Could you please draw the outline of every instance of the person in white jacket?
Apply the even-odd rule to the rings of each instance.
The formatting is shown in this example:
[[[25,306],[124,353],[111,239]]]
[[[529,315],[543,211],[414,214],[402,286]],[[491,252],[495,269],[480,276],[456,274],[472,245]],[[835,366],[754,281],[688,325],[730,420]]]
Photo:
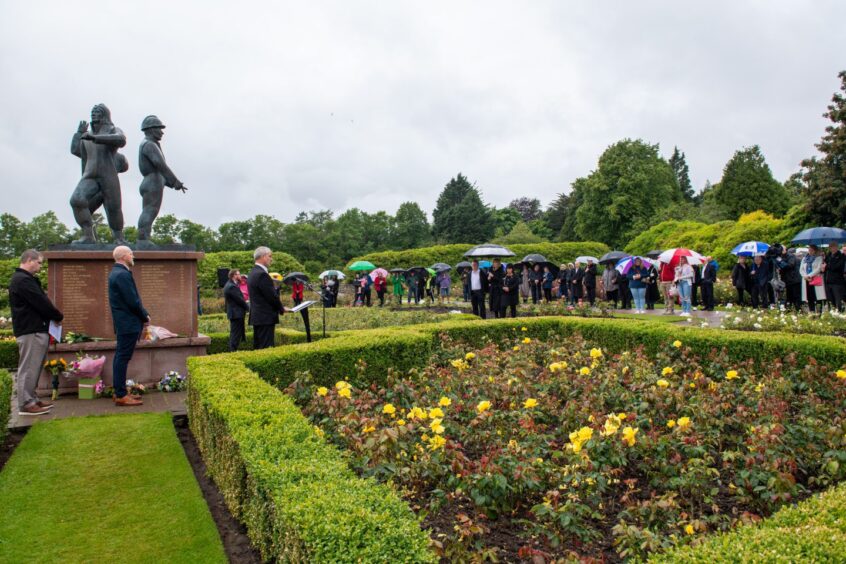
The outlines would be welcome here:
[[[820,302],[820,311],[822,308],[822,304],[826,299],[825,288],[822,277],[822,267],[823,259],[816,245],[810,245],[808,253],[802,260],[800,267],[800,274],[803,280],[801,286],[802,294],[801,298],[803,302],[807,303],[809,312],[815,312],[817,309],[817,302]]]
[[[679,315],[687,317],[691,316],[691,299],[692,287],[695,275],[693,268],[688,262],[687,257],[681,256],[679,260],[679,264],[675,270],[675,281],[678,286],[679,295],[682,306],[682,313]]]

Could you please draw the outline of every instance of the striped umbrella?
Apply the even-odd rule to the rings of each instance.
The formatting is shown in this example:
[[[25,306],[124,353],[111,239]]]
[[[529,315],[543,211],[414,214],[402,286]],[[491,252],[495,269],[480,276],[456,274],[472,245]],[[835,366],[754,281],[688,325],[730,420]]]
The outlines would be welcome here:
[[[671,248],[661,253],[658,258],[659,262],[669,265],[671,267],[677,267],[682,256],[687,257],[688,264],[693,265],[702,264],[705,262],[703,257],[698,253],[689,249],[683,248]]]
[[[626,257],[621,259],[616,263],[615,268],[617,271],[624,275],[628,274],[634,264],[635,259],[640,258],[645,266],[648,267],[652,265],[653,261],[647,258],[634,256],[635,257]]]
[[[733,254],[737,256],[751,257],[765,254],[769,248],[769,245],[765,243],[757,241],[747,241],[736,246],[731,252]]]

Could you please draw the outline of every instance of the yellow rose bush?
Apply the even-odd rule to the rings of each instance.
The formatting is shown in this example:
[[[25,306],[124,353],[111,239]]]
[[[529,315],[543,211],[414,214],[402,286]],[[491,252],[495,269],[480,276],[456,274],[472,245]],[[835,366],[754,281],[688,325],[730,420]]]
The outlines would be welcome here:
[[[703,358],[672,339],[654,355],[635,350],[616,355],[576,336],[526,339],[516,330],[512,338],[468,353],[468,344],[446,340],[445,349],[425,369],[387,375],[385,386],[353,387],[343,377],[333,389],[317,388],[304,372],[286,390],[330,442],[347,451],[357,474],[391,484],[424,519],[439,557],[449,561],[481,560],[493,553],[501,561],[607,558],[610,549],[621,559],[647,559],[651,551],[689,544],[712,533],[729,530],[742,521],[768,516],[781,507],[846,479],[846,381],[842,368],[775,358],[764,367],[731,359],[715,350]],[[366,381],[349,375],[350,382]]]

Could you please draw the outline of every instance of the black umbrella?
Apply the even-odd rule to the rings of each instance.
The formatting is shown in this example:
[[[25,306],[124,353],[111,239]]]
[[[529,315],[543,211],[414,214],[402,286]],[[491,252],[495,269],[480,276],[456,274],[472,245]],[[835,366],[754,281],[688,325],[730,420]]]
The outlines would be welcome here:
[[[301,272],[293,272],[286,274],[282,281],[286,284],[291,284],[294,280],[298,280],[302,282],[309,282],[309,277],[305,274]]]
[[[529,254],[522,259],[522,263],[528,263],[532,264],[539,263],[548,263],[547,258],[540,254]]]
[[[410,275],[414,273],[418,273],[424,275],[424,276],[428,276],[428,271],[425,267],[419,266],[415,266],[410,268],[406,271],[406,275]]]
[[[602,264],[611,262],[615,263],[621,259],[629,257],[630,255],[624,252],[620,251],[611,251],[601,256],[598,263]]]
[[[405,269],[399,268],[394,268],[389,270],[390,273],[398,274],[399,273],[405,273],[406,271]]]
[[[459,273],[472,268],[472,264],[470,262],[466,261],[462,261],[458,263],[457,263],[455,268]]]
[[[447,271],[452,269],[452,267],[445,263],[440,262],[433,264],[430,268],[438,272]]]
[[[661,250],[655,249],[657,250],[652,250],[645,253],[645,256],[649,258],[656,259],[660,256],[663,251]]]
[[[492,257],[512,257],[516,255],[504,246],[492,244],[484,244],[482,245],[478,245],[472,248],[465,253],[464,256],[469,258]]]

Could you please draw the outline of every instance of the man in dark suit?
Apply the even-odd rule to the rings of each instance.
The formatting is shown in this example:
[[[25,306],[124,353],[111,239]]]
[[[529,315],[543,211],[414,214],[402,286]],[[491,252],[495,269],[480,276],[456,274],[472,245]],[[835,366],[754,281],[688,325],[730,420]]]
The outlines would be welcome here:
[[[499,258],[494,258],[488,276],[489,308],[493,313],[495,318],[505,317],[505,313],[501,306],[505,274],[505,270],[503,267]]]
[[[582,286],[585,274],[585,271],[582,267],[581,263],[576,262],[575,269],[571,277],[571,284],[572,288],[571,297],[571,304],[576,305],[583,298],[583,286]]]
[[[244,298],[239,286],[241,275],[239,269],[233,269],[229,271],[228,280],[223,290],[226,308],[226,315],[230,322],[229,351],[232,352],[237,350],[241,342],[245,340],[245,319],[246,315],[249,310],[249,306]]]
[[[250,318],[249,322],[253,329],[254,350],[272,347],[274,343],[275,326],[278,322],[278,316],[284,313],[285,309],[282,305],[268,270],[272,262],[272,251],[267,247],[262,246],[255,249],[254,256],[255,264],[250,273],[247,281],[250,298]]]
[[[714,285],[717,279],[717,266],[711,257],[705,257],[706,262],[701,274],[701,280],[700,284],[702,295],[702,300],[705,311],[713,311],[715,306],[714,295]]]
[[[118,246],[113,250],[114,265],[108,280],[108,295],[117,343],[113,363],[113,371],[114,403],[119,406],[135,406],[143,404],[140,397],[127,395],[126,382],[127,368],[143,329],[150,321],[150,315],[143,306],[130,269],[134,264],[134,254],[128,246]]]
[[[487,276],[483,271],[479,269],[479,262],[473,259],[471,269],[468,275],[470,288],[471,301],[473,314],[478,316],[483,319],[486,318],[485,295],[489,287],[489,281]]]

